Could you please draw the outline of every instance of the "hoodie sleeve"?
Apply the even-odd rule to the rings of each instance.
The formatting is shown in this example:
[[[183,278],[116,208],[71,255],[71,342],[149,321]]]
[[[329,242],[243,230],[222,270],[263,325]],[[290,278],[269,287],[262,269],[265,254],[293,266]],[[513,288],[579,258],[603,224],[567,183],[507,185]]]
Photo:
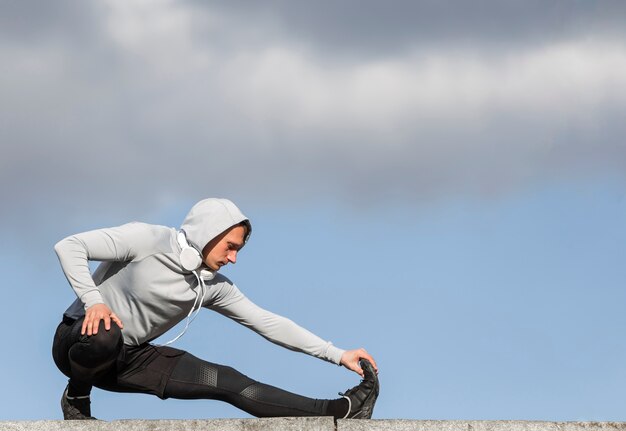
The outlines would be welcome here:
[[[268,311],[255,304],[242,294],[234,284],[224,283],[224,294],[219,297],[207,307],[253,330],[271,342],[291,350],[305,353],[310,355],[339,365],[342,356],[345,351],[334,346],[328,341],[322,339],[316,335],[298,325],[291,320]]]
[[[58,242],[54,247],[66,278],[77,295],[84,304],[86,309],[96,304],[105,303],[92,277],[88,261],[129,261],[137,256],[137,245],[142,243],[141,239],[144,235],[139,223],[130,223],[118,227],[95,230],[70,236]]]

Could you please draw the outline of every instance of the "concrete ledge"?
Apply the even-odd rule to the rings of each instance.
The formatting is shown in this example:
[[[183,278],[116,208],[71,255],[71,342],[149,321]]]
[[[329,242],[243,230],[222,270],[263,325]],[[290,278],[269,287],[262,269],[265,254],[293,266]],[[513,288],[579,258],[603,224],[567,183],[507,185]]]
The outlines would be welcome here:
[[[334,420],[330,417],[314,417],[312,418],[278,418],[244,419],[192,420],[118,420],[109,422],[101,421],[28,421],[0,422],[0,431],[267,431],[271,430],[288,431],[335,431]]]
[[[301,431],[374,431],[378,430],[393,431],[626,431],[626,422],[550,422],[528,421],[432,421],[410,420],[338,420],[336,425],[330,417],[317,418],[280,418],[246,419],[186,420],[118,420],[109,422],[101,421],[0,421],[0,431]]]
[[[375,430],[398,431],[626,431],[626,423],[622,422],[551,422],[529,421],[429,421],[407,420],[337,420],[337,431],[371,431]]]

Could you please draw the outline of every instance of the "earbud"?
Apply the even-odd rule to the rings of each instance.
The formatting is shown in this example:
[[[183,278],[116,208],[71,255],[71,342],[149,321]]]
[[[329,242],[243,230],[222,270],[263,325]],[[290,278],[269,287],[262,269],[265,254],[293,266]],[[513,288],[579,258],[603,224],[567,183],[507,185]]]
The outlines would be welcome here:
[[[182,268],[187,271],[195,271],[201,266],[202,262],[202,258],[199,252],[194,248],[189,245],[186,239],[184,232],[179,232],[177,237],[181,250],[179,257]]]

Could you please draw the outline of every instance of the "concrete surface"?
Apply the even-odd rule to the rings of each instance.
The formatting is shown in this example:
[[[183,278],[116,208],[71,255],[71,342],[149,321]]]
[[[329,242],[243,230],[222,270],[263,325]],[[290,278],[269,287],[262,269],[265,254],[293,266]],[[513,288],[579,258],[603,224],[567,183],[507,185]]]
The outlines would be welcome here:
[[[279,418],[245,419],[190,420],[118,420],[109,422],[101,421],[28,421],[0,422],[0,431],[267,431],[271,430],[286,431],[335,431],[333,419],[329,417],[315,417],[313,418]]]
[[[108,422],[100,421],[0,421],[0,431],[271,431],[375,431],[379,430],[392,431],[626,431],[626,422],[548,422],[526,421],[434,421],[412,420],[339,420],[336,425],[330,417],[323,418],[285,418],[239,419],[191,420],[120,420]]]
[[[626,423],[598,422],[549,422],[527,421],[428,421],[406,420],[369,420],[365,421],[355,420],[338,420],[337,425],[337,431],[371,431],[375,430],[398,431],[626,431]]]

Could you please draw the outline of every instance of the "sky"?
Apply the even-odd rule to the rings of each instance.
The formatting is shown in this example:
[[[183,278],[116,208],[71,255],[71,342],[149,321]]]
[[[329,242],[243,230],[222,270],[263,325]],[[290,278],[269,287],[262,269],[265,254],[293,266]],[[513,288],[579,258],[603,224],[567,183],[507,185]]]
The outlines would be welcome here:
[[[5,372],[0,419],[61,419],[59,400],[66,381],[49,355],[55,326],[75,296],[60,270],[52,245],[69,234],[138,220],[178,228],[190,206],[204,197],[225,197],[235,201],[254,224],[252,239],[226,274],[257,304],[293,320],[343,349],[365,347],[379,363],[381,392],[373,418],[577,420],[624,421],[626,300],[626,126],[626,5],[620,1],[426,1],[267,1],[127,0],[73,1],[1,0],[0,5],[0,206],[1,336],[5,345],[0,365]],[[233,366],[252,378],[308,396],[328,399],[358,383],[358,375],[311,357],[280,348],[219,315],[205,311],[174,346],[213,362]],[[243,412],[218,401],[165,401],[146,395],[108,393],[95,389],[92,395],[92,413],[101,419],[249,417]]]

